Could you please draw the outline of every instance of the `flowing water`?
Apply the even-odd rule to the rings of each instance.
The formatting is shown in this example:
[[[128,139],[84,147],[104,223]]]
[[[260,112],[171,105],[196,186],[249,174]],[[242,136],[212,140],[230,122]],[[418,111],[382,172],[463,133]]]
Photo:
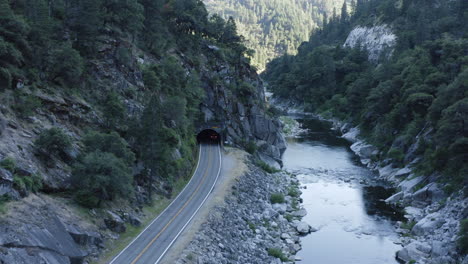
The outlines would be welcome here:
[[[383,200],[391,195],[394,190],[386,188],[384,183],[376,181],[375,174],[359,163],[359,159],[350,149],[350,143],[333,130],[330,123],[311,118],[299,117],[297,119],[307,131],[294,138],[288,138],[288,148],[283,156],[284,166],[286,170],[297,174],[303,188],[303,206],[307,209],[308,215],[302,220],[319,230],[302,238],[303,249],[296,255],[304,260],[300,263],[315,264],[397,264],[394,253],[401,248],[397,243],[398,237],[394,230],[393,221],[401,220],[403,216],[386,205]]]

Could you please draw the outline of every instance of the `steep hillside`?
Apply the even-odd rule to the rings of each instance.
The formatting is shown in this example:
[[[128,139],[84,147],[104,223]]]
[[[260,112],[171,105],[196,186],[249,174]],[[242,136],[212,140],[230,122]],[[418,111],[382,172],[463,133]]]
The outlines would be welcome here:
[[[461,220],[467,217],[468,173],[468,131],[466,125],[468,118],[468,32],[465,24],[468,19],[468,3],[461,0],[441,2],[436,0],[430,1],[410,0],[396,1],[370,1],[357,1],[356,10],[351,17],[343,16],[334,18],[299,48],[297,56],[284,56],[275,60],[268,65],[264,77],[277,97],[293,101],[312,111],[329,118],[337,118],[358,128],[352,130],[354,137],[359,129],[362,138],[377,148],[364,148],[366,161],[375,169],[381,168],[381,176],[397,183],[402,192],[390,200],[406,207],[416,207],[424,213],[412,213],[412,221],[419,221],[411,232],[422,241],[441,241],[443,247],[454,253],[447,259],[435,254],[419,254],[413,249],[421,246],[410,240],[399,259],[409,261],[417,254],[418,263],[426,263],[427,258],[432,259],[430,263],[453,263],[457,247],[462,256],[467,253],[466,234],[460,233],[458,245],[452,238],[467,222]],[[450,198],[441,201],[439,194],[447,194]],[[431,224],[427,222],[430,217],[441,220]],[[344,133],[351,127],[345,126]],[[457,212],[449,215],[447,211]]]
[[[234,24],[220,19],[210,20],[202,2],[195,0],[158,1],[144,0],[16,1],[0,0],[0,250],[0,263],[80,263],[85,259],[95,259],[131,225],[141,225],[141,220],[151,216],[144,206],[150,205],[161,206],[188,177],[196,160],[196,130],[208,122],[224,123],[225,139],[231,144],[248,148],[268,161],[278,160],[286,145],[279,131],[279,122],[271,118],[265,105],[262,83],[250,65]]]
[[[237,23],[240,34],[244,36],[246,40],[246,46],[255,51],[253,58],[253,63],[259,70],[263,70],[267,62],[280,55],[294,53],[300,43],[308,39],[312,31],[322,25],[324,17],[331,17],[334,11],[339,14],[342,10],[343,0],[335,0],[331,1],[319,0],[262,0],[258,1],[246,0],[203,0],[211,13],[218,14],[225,19],[232,17]],[[348,8],[348,12],[352,9]]]

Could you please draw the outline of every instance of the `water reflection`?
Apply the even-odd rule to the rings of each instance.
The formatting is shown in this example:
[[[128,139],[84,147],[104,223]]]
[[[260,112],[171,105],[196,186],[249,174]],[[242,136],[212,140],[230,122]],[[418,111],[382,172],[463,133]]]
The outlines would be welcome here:
[[[303,250],[297,254],[303,258],[303,263],[333,264],[397,264],[394,254],[401,247],[393,242],[397,240],[391,221],[398,220],[401,215],[397,214],[381,200],[387,197],[393,192],[375,182],[373,173],[359,164],[357,157],[348,149],[350,144],[331,129],[331,124],[314,119],[298,119],[309,131],[297,138],[287,140],[289,144],[283,158],[286,169],[297,174],[304,188],[302,197],[308,213],[304,220],[320,231],[310,234],[302,239]],[[361,185],[365,182],[366,186]]]

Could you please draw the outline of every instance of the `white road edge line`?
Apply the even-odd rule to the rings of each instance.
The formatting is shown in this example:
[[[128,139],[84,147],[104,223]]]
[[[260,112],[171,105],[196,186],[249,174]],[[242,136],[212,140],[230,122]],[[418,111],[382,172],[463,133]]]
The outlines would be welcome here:
[[[218,146],[219,157],[220,163],[217,175],[215,180],[210,190],[200,205],[194,213],[187,222],[182,228],[176,236],[154,264],[158,264],[159,262],[164,256],[173,244],[191,221],[200,209],[204,204],[212,192],[217,182],[220,175],[222,164],[222,162],[221,149],[219,145]]]
[[[139,234],[136,238],[132,240],[132,242],[123,249],[109,264],[111,264],[119,258],[138,238],[164,214],[170,207],[182,194],[185,190],[190,184],[194,178],[195,174],[197,171],[200,163],[201,157],[202,144],[200,144],[198,161],[197,164],[195,171],[190,180],[178,195],[159,215]]]

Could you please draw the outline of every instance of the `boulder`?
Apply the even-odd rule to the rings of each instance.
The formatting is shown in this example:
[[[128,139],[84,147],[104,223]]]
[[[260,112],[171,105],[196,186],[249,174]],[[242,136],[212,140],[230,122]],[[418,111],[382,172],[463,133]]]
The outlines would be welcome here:
[[[429,256],[429,255],[421,250],[422,248],[425,252],[427,250],[426,245],[423,244],[419,242],[416,241],[409,244],[402,249],[397,252],[397,259],[402,260],[400,261],[408,262],[412,260],[417,261],[418,261]]]
[[[284,214],[286,212],[287,208],[287,204],[283,203],[281,204],[273,204],[272,206],[275,211],[281,214]]]
[[[348,140],[352,142],[356,142],[358,140],[359,132],[360,134],[359,128],[355,127],[351,128],[349,131],[345,132],[346,129],[347,128],[343,128],[345,127],[341,128],[341,132],[342,131],[346,133],[342,136],[343,138]]]
[[[296,227],[297,232],[302,235],[305,235],[310,233],[311,231],[311,226],[308,224],[304,222],[299,222]]]
[[[16,191],[13,187],[13,176],[11,172],[7,170],[0,168],[0,196],[6,195],[12,199],[17,200],[21,197],[17,190]]]
[[[424,181],[424,177],[420,176],[418,177],[414,177],[410,176],[405,180],[403,181],[397,186],[400,187],[402,191],[407,192],[412,191],[416,186]]]
[[[103,241],[100,234],[96,232],[91,232],[82,230],[80,227],[73,225],[66,225],[66,229],[73,239],[78,245],[81,245],[86,247],[95,246],[99,246]]]
[[[406,177],[411,173],[411,169],[410,169],[406,167],[401,169],[400,169],[396,172],[394,176],[398,178],[401,178]]]
[[[296,211],[291,214],[294,216],[299,217],[303,217],[307,215],[307,211],[305,209],[301,209],[301,210]]]
[[[419,236],[432,232],[443,225],[445,223],[445,219],[444,218],[439,212],[435,212],[435,213],[430,214],[425,217],[418,222],[412,229],[412,233]]]
[[[440,201],[446,198],[447,196],[437,183],[431,183],[417,191],[413,194],[413,200],[417,201],[418,202],[422,202],[431,203]]]
[[[108,216],[104,221],[107,228],[114,232],[121,233],[125,232],[126,230],[125,222],[123,221],[121,217],[114,213],[110,211],[107,212]]]
[[[401,200],[403,198],[404,194],[403,192],[399,192],[395,194],[386,199],[385,202],[388,204],[395,204]]]

